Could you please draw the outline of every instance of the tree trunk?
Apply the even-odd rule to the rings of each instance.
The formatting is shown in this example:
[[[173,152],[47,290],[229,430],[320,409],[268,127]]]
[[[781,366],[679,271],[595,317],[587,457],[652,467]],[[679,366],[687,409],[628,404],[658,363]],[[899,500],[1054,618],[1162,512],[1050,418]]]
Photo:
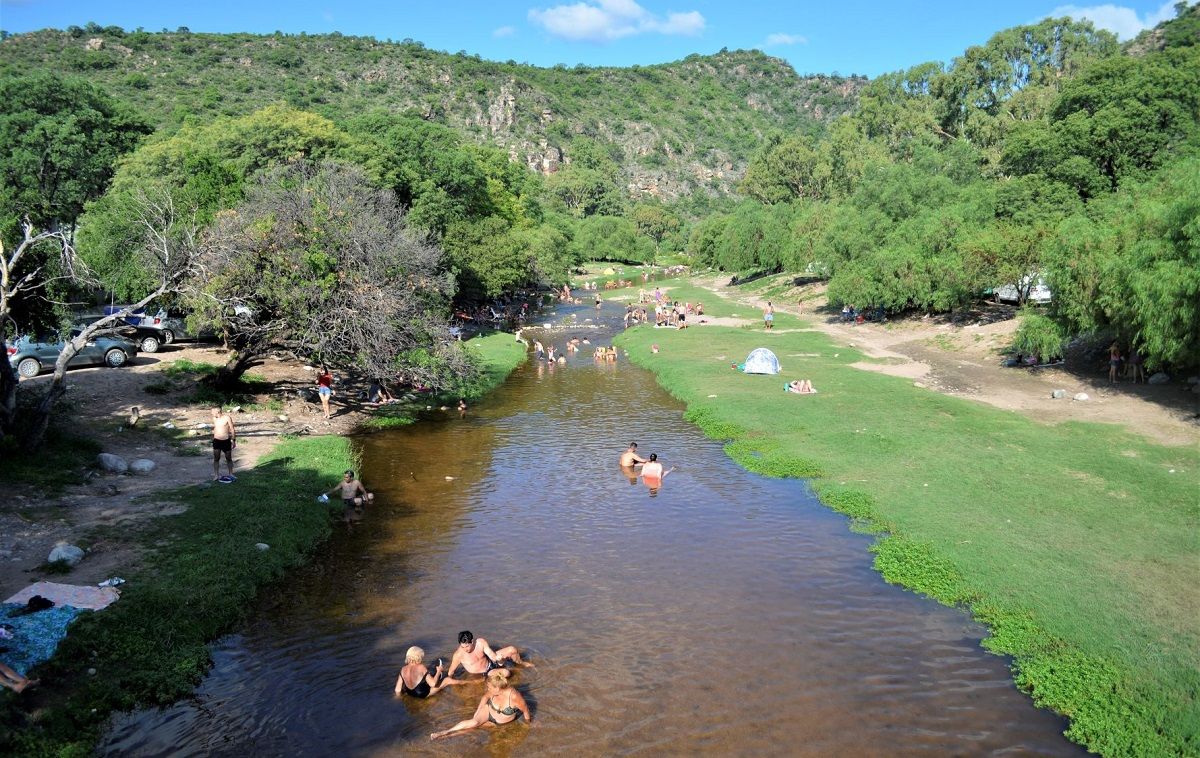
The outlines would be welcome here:
[[[13,434],[16,411],[16,406],[18,379],[8,359],[7,348],[7,334],[0,332],[0,442]]]
[[[65,395],[66,389],[64,381],[67,365],[87,340],[82,336],[66,342],[55,364],[55,370],[49,386],[34,412],[32,425],[26,434],[25,445],[26,449],[32,451],[40,449],[44,443],[50,420],[56,403]],[[77,340],[80,344],[76,345]]]
[[[228,393],[236,391],[241,378],[259,356],[258,351],[248,349],[235,352],[228,362],[217,371],[212,383],[217,390]]]

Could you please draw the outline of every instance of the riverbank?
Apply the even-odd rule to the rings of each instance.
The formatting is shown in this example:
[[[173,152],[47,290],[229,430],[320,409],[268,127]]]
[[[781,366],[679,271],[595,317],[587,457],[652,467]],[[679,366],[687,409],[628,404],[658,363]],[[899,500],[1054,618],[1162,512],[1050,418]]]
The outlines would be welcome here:
[[[126,579],[121,600],[102,612],[82,615],[51,659],[33,672],[43,683],[18,696],[6,690],[0,696],[0,752],[24,755],[71,755],[88,753],[113,711],[172,702],[191,693],[209,666],[208,642],[238,627],[259,591],[302,563],[329,537],[341,503],[317,504],[314,497],[338,481],[343,470],[358,467],[350,439],[340,436],[293,436],[285,432],[262,437],[253,468],[239,469],[235,485],[209,483],[179,488],[179,479],[160,480],[160,487],[175,482],[173,490],[144,492],[131,509],[150,501],[154,516],[119,524],[125,562],[108,562],[103,568]],[[483,373],[464,393],[475,398],[500,384],[525,357],[524,347],[509,334],[497,333],[468,343],[478,354]],[[367,417],[356,411],[341,415],[335,430],[346,435]],[[105,539],[105,529],[93,526],[88,536],[92,543]],[[100,431],[96,443],[107,449],[113,442]],[[74,572],[63,581],[81,584]],[[85,393],[87,377],[75,378]],[[123,407],[130,397],[110,399]],[[415,416],[416,402],[407,405]]]
[[[824,503],[851,516],[857,527],[883,534],[873,549],[883,576],[949,604],[965,606],[993,631],[985,646],[1013,657],[1015,682],[1039,704],[1070,717],[1069,738],[1106,755],[1188,754],[1200,745],[1199,676],[1193,664],[1200,656],[1196,493],[1200,487],[1200,466],[1194,446],[1164,447],[1108,425],[1072,423],[1049,427],[1018,415],[914,386],[913,381],[853,367],[872,359],[813,330],[797,317],[777,313],[773,332],[763,331],[758,311],[672,284],[671,297],[703,302],[710,321],[744,319],[742,328],[704,324],[680,331],[639,327],[618,338],[633,362],[654,372],[662,386],[689,406],[687,417],[712,437],[727,440],[726,452],[747,469],[773,476],[811,477]],[[760,345],[774,350],[785,370],[780,376],[748,376],[729,368]],[[804,396],[782,392],[785,380],[810,378],[820,394]]]

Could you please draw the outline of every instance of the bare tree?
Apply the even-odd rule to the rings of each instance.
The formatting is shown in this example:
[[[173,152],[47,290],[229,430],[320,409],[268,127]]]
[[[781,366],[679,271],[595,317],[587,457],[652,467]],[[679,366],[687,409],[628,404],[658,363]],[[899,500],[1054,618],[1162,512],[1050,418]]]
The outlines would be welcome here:
[[[454,286],[453,275],[443,267],[441,251],[422,233],[409,229],[392,193],[373,186],[357,169],[334,163],[316,165],[299,163],[264,174],[240,207],[220,214],[206,238],[199,313],[210,323],[223,325],[235,352],[216,378],[218,386],[230,390],[243,373],[270,349],[285,349],[321,362],[354,367],[380,379],[401,371],[425,383],[441,387],[452,377],[469,377],[472,366],[449,334],[448,305]]]
[[[11,253],[7,253],[0,240],[0,353],[4,354],[0,366],[0,440],[12,433],[16,412],[18,379],[8,360],[8,345],[10,337],[15,339],[17,332],[13,312],[18,303],[30,300],[44,294],[47,287],[57,280],[69,278],[77,266],[74,250],[66,234],[60,231],[37,232],[27,216],[22,223],[22,239]],[[47,258],[36,255],[47,246],[52,247],[56,255]],[[54,274],[47,274],[48,265],[57,258],[58,266]]]
[[[198,228],[194,214],[181,214],[177,211],[170,191],[160,186],[136,192],[129,209],[139,234],[129,252],[140,266],[153,277],[158,285],[136,302],[83,327],[66,341],[55,363],[51,382],[36,408],[26,442],[34,450],[42,445],[54,407],[66,392],[64,381],[67,366],[79,351],[98,333],[112,326],[156,299],[168,294],[183,292],[191,285],[199,263]],[[99,280],[72,255],[73,268],[67,269],[75,283],[96,286]]]

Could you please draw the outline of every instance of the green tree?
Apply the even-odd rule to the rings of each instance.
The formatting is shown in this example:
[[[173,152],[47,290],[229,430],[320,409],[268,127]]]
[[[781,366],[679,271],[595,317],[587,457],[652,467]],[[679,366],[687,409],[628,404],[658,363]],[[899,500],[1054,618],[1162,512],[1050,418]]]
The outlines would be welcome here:
[[[13,242],[21,218],[28,216],[36,228],[65,230],[70,236],[87,200],[100,196],[112,177],[117,159],[136,145],[152,129],[129,108],[87,82],[79,79],[66,79],[45,72],[29,76],[0,78],[0,236]]]
[[[427,240],[425,234],[409,228],[392,192],[374,187],[359,169],[329,162],[319,165],[299,162],[265,172],[250,188],[247,199],[235,209],[221,213],[207,235],[203,273],[195,282],[201,293],[194,301],[199,318],[225,329],[234,352],[216,377],[217,385],[228,388],[269,349],[285,348],[324,362],[352,366],[372,376],[383,377],[400,370],[436,386],[443,386],[470,371],[467,359],[452,343],[448,331],[449,303],[455,283],[443,264],[441,251]]]

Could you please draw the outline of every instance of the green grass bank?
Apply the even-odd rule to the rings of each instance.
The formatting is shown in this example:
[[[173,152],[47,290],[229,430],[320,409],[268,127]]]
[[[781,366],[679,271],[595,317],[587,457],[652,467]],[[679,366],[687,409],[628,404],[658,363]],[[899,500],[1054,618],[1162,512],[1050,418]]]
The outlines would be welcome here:
[[[754,318],[753,327],[697,326],[681,331],[636,327],[618,338],[633,362],[654,372],[660,384],[688,406],[686,417],[714,438],[726,440],[726,453],[748,470],[779,477],[810,477],[823,503],[850,516],[856,528],[881,534],[873,549],[876,567],[887,580],[968,609],[991,630],[984,647],[1013,657],[1014,680],[1040,704],[1070,717],[1069,737],[1096,752],[1111,756],[1200,755],[1200,594],[1200,455],[1195,447],[1157,446],[1110,425],[1070,423],[1052,427],[1012,413],[915,387],[911,381],[849,367],[865,357],[817,332],[804,331],[801,319],[777,313],[773,333],[763,331],[758,310],[717,299],[712,293],[672,281],[671,298],[704,302],[706,314]],[[729,368],[760,345],[774,350],[785,370],[778,376],[750,376]],[[811,379],[820,393],[807,397],[783,392],[785,380]]]
[[[236,629],[250,611],[259,591],[306,561],[329,536],[342,508],[336,499],[326,506],[315,502],[315,496],[336,484],[345,468],[358,468],[350,439],[326,436],[286,439],[230,487],[212,484],[184,487],[155,497],[188,506],[183,514],[156,519],[130,538],[150,548],[137,570],[122,575],[127,579],[121,599],[103,612],[82,614],[50,660],[31,673],[43,682],[19,696],[0,689],[0,755],[43,756],[88,756],[113,712],[170,703],[187,696],[201,680],[210,663],[209,642]],[[497,333],[467,342],[480,361],[481,374],[464,393],[474,399],[499,385],[525,358],[525,347],[510,334]]]

